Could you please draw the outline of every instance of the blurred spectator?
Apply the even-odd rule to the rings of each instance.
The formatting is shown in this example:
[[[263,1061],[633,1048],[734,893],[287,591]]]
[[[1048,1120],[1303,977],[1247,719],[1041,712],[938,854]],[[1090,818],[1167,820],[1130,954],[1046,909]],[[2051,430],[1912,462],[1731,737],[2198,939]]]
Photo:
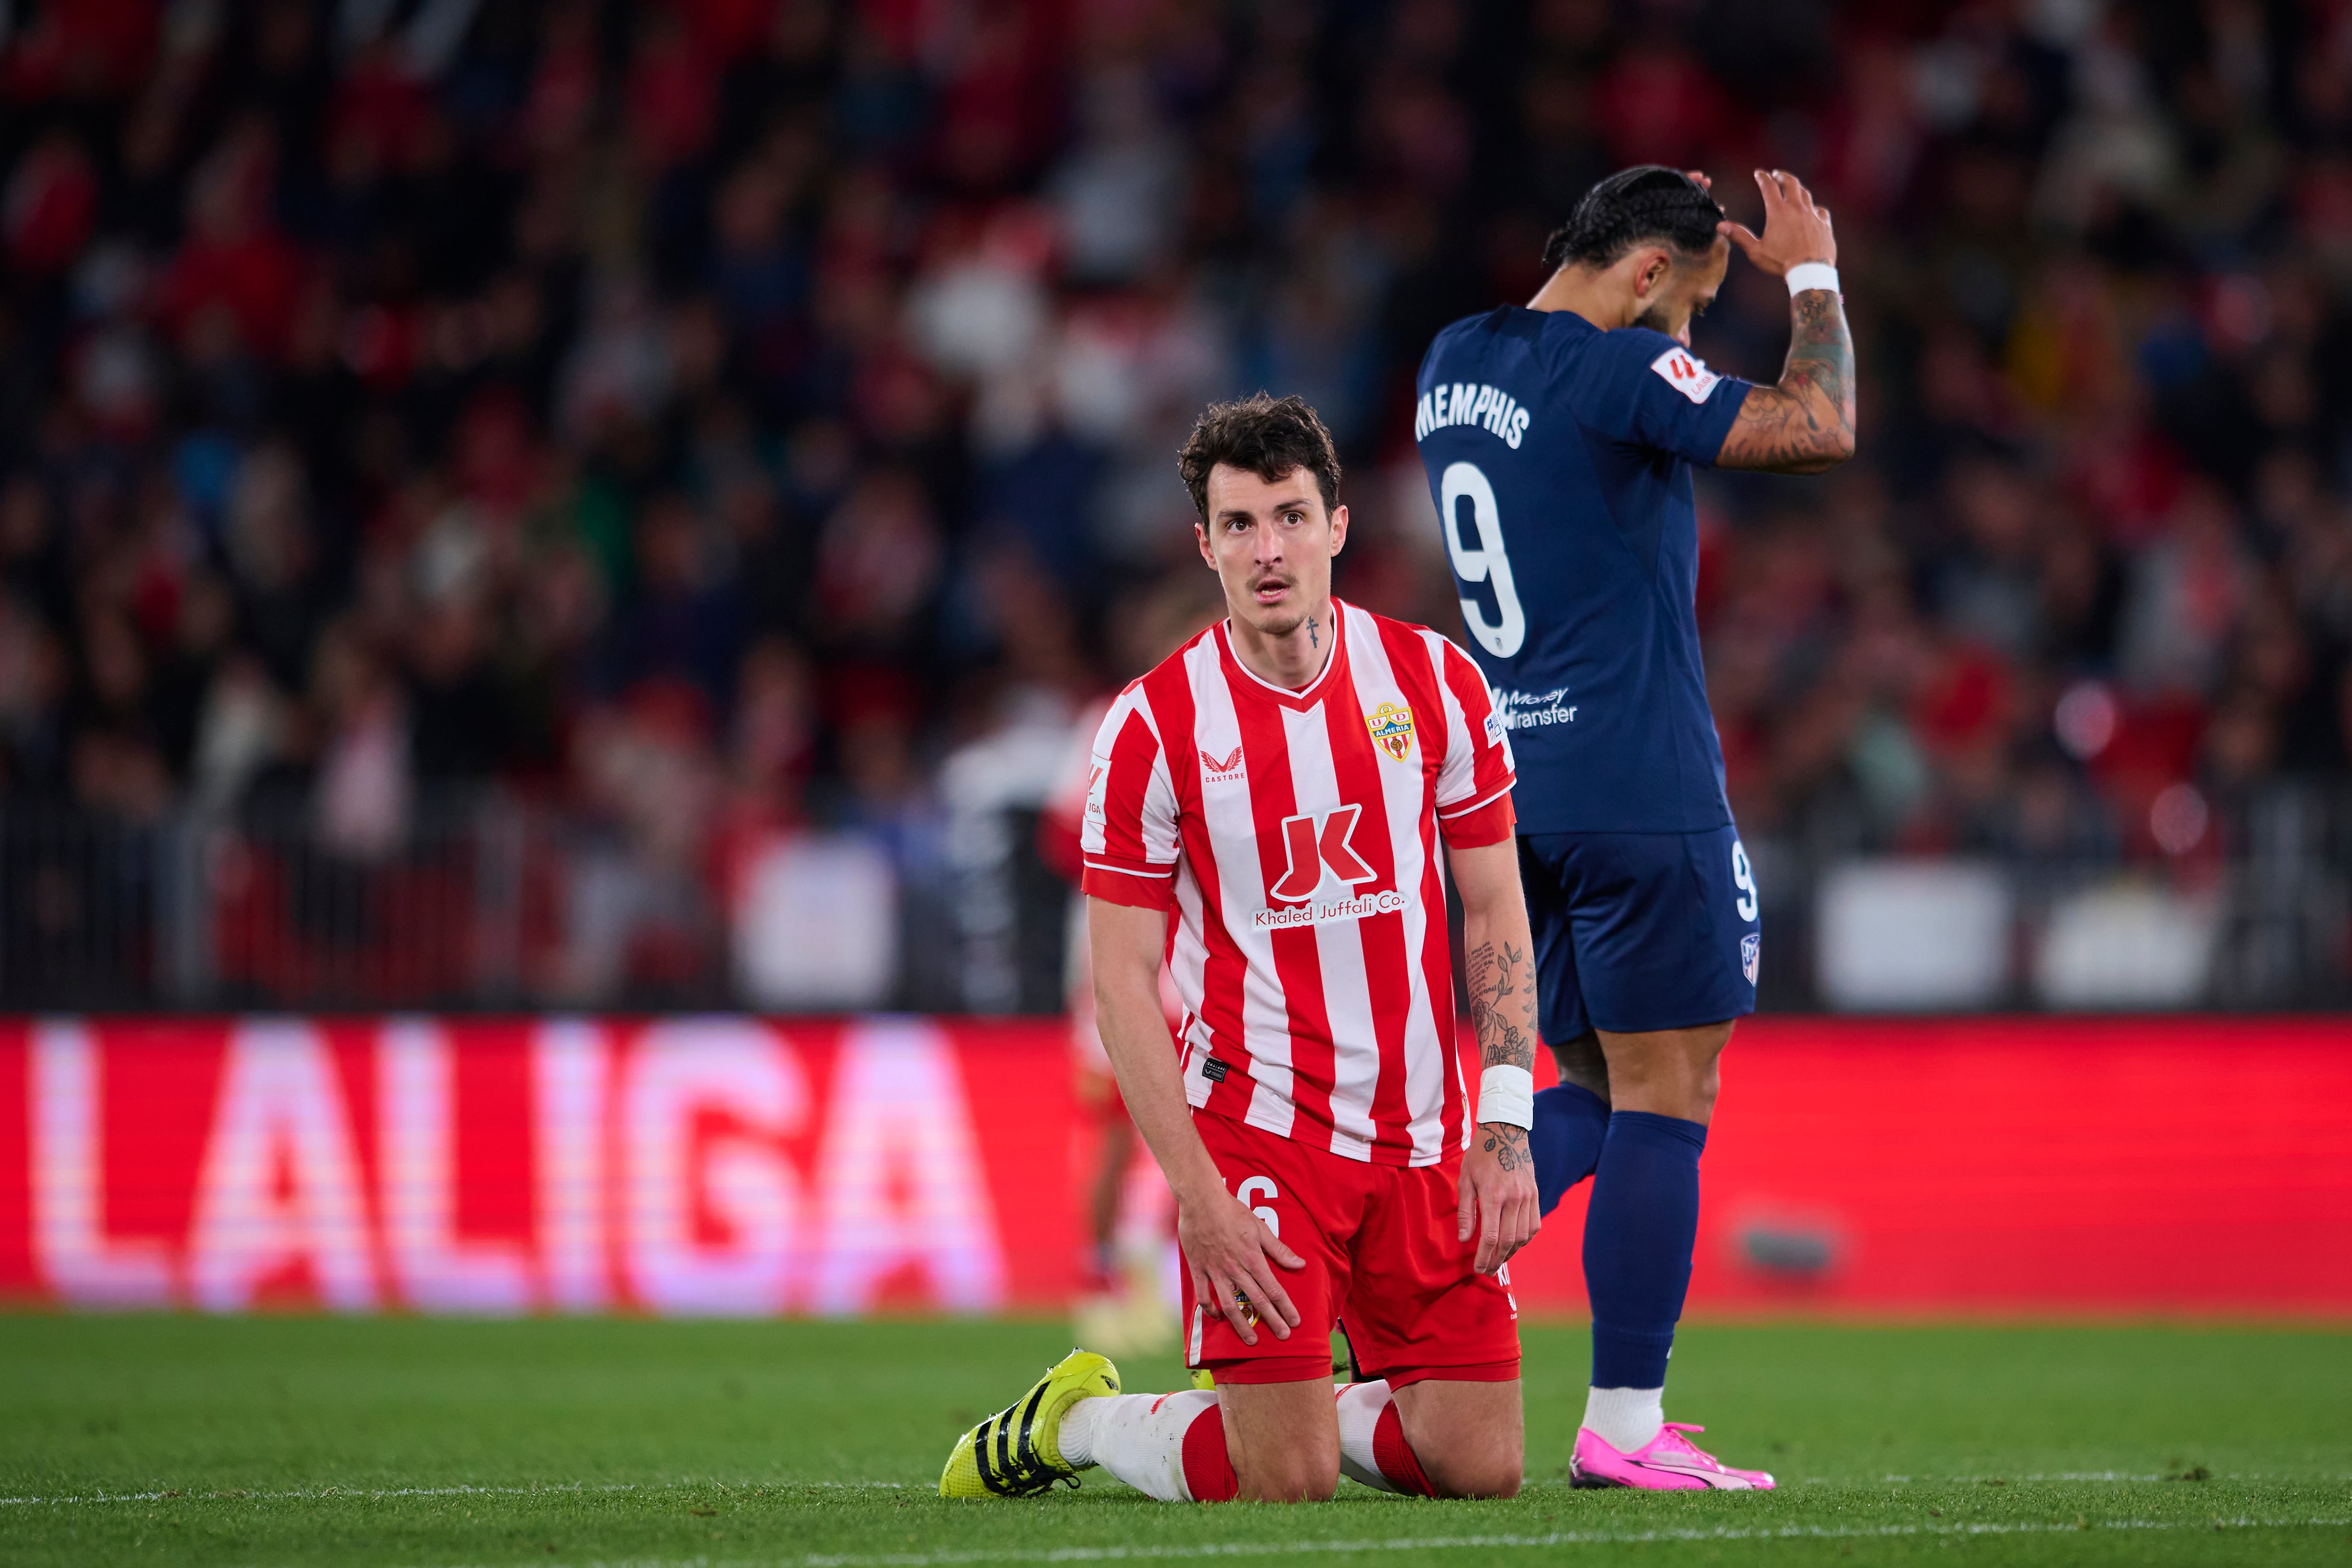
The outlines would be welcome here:
[[[632,988],[643,994],[691,996],[713,956],[710,926],[716,915],[703,882],[719,781],[710,745],[710,705],[698,689],[677,681],[649,680],[632,689],[619,705],[583,714],[573,742],[573,764],[584,800],[602,830],[572,851],[561,963],[551,988],[556,994],[588,1002]]]
[[[382,859],[399,848],[407,833],[414,793],[406,707],[399,691],[352,626],[338,625],[321,637],[315,674],[313,698],[321,726],[314,808],[317,837],[327,848],[353,861]]]

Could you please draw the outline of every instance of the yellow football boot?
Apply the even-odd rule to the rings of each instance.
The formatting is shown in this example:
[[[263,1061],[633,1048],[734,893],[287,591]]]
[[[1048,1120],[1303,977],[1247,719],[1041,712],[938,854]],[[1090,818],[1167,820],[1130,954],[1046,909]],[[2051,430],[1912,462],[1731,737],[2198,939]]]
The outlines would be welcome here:
[[[1075,1349],[1018,1401],[976,1426],[957,1441],[940,1479],[940,1496],[950,1500],[1039,1496],[1063,1479],[1074,1486],[1079,1467],[1063,1460],[1056,1439],[1062,1416],[1080,1398],[1116,1394],[1121,1390],[1117,1368],[1106,1356]]]

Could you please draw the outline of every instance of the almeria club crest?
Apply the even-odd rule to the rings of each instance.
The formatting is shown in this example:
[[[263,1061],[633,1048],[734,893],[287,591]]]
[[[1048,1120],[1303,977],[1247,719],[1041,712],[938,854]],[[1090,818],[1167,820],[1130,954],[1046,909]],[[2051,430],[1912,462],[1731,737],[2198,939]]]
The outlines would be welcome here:
[[[1409,758],[1413,742],[1414,721],[1409,707],[1384,701],[1365,718],[1372,739],[1395,760],[1402,762]]]

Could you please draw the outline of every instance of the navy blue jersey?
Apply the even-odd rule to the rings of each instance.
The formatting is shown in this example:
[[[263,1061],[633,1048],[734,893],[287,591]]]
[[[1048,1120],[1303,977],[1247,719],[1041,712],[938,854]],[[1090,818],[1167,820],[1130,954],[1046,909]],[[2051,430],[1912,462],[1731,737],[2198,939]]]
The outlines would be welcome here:
[[[1474,655],[1494,689],[1518,762],[1517,817],[1521,832],[1696,832],[1729,825],[1721,751],[1708,704],[1695,614],[1697,545],[1691,462],[1713,463],[1751,384],[1711,373],[1672,339],[1644,328],[1602,331],[1572,312],[1503,308],[1452,324],[1437,336],[1421,366],[1415,434],[1441,518]]]

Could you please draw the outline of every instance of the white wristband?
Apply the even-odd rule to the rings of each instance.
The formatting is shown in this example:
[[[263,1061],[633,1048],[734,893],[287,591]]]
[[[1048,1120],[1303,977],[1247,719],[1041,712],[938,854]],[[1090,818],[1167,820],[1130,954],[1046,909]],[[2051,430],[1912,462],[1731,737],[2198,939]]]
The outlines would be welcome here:
[[[1480,1123],[1499,1122],[1528,1130],[1532,1125],[1533,1077],[1528,1068],[1506,1064],[1487,1066],[1482,1071],[1476,1112]]]
[[[1807,262],[1790,268],[1784,277],[1791,297],[1802,291],[1823,289],[1835,293],[1841,292],[1838,271],[1833,265],[1819,262]]]

